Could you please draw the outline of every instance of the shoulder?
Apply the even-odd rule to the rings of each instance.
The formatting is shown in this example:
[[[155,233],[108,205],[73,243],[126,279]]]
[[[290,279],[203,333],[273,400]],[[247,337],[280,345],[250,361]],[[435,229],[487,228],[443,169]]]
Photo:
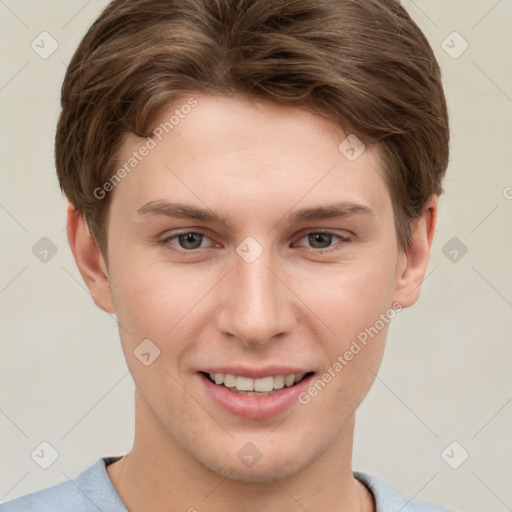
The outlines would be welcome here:
[[[73,510],[80,511],[84,510],[81,504],[81,500],[78,492],[74,487],[70,480],[33,493],[25,495],[2,504],[0,504],[0,512],[47,512],[59,510],[63,512]]]
[[[100,510],[108,510],[114,512],[126,512],[126,509],[120,500],[106,473],[105,464],[116,459],[108,457],[99,459],[75,478],[1,504],[0,505],[0,512],[96,512]]]
[[[362,472],[353,472],[354,477],[360,481],[368,487],[374,496],[376,504],[376,512],[454,512],[453,510],[427,502],[409,498],[401,494],[382,481],[375,477]]]

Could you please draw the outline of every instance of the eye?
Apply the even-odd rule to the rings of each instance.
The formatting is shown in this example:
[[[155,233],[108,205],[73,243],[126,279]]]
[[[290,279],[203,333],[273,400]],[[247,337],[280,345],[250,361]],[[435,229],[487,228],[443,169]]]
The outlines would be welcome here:
[[[165,245],[173,246],[172,248],[178,252],[191,252],[195,250],[203,247],[203,241],[208,238],[205,233],[198,231],[185,231],[187,232],[178,233],[167,237],[163,239],[161,243]],[[177,245],[171,241],[176,239]]]
[[[321,231],[319,232],[309,232],[299,240],[299,242],[305,240],[311,245],[312,252],[327,252],[331,250],[337,250],[335,246],[332,246],[333,241],[336,239],[342,242],[350,242],[350,239],[341,235],[326,231]]]
[[[187,231],[174,234],[163,239],[160,243],[165,246],[169,247],[176,252],[185,253],[191,253],[197,250],[208,246],[205,241],[210,239],[206,234],[200,231]],[[338,250],[337,244],[350,242],[350,238],[328,231],[317,231],[307,233],[300,239],[298,245],[304,245],[300,243],[305,240],[307,244],[310,244],[309,250],[314,253],[323,253]],[[217,243],[216,247],[221,247]]]

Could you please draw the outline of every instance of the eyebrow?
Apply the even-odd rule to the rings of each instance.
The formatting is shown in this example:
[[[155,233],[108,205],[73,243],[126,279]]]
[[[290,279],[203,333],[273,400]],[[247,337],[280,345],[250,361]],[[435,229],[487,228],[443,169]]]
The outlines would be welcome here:
[[[348,201],[342,201],[332,204],[310,208],[306,208],[290,213],[288,217],[289,222],[299,222],[340,218],[346,217],[355,214],[364,214],[372,217],[374,213],[368,206]]]
[[[232,218],[224,216],[209,209],[181,203],[172,203],[160,201],[150,201],[137,210],[138,216],[162,216],[195,220],[211,223],[223,224],[229,226],[232,222]],[[356,214],[363,214],[369,216],[374,216],[374,213],[368,206],[348,201],[342,201],[336,203],[315,207],[305,208],[291,212],[285,215],[289,223],[297,223],[318,220],[336,219],[342,218]]]

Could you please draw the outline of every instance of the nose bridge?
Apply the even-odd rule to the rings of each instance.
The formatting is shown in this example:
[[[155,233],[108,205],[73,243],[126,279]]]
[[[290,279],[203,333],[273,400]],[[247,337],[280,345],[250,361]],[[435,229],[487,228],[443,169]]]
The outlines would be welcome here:
[[[219,314],[219,327],[224,334],[229,334],[238,338],[246,345],[260,345],[272,340],[277,335],[290,330],[293,319],[293,312],[286,293],[286,288],[276,276],[275,262],[269,249],[259,248],[249,239],[246,246],[243,241],[237,249],[237,253],[234,257],[234,269],[230,273],[226,285],[227,287],[223,309]]]

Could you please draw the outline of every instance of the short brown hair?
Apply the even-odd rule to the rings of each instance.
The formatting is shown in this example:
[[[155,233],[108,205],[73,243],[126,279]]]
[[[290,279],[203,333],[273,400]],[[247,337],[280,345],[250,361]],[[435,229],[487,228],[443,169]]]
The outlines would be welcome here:
[[[84,36],[68,67],[62,88],[62,109],[57,128],[55,148],[56,166],[60,185],[69,200],[84,217],[105,257],[107,250],[106,236],[110,195],[100,201],[93,193],[113,176],[118,164],[116,154],[128,131],[145,138],[152,133],[150,123],[162,108],[183,95],[197,92],[268,99],[281,104],[307,107],[339,124],[348,133],[353,133],[365,144],[375,143],[381,151],[387,184],[393,204],[399,246],[404,250],[410,242],[410,223],[421,215],[430,197],[441,194],[449,153],[449,124],[439,65],[426,38],[397,0],[114,0],[105,9]]]

